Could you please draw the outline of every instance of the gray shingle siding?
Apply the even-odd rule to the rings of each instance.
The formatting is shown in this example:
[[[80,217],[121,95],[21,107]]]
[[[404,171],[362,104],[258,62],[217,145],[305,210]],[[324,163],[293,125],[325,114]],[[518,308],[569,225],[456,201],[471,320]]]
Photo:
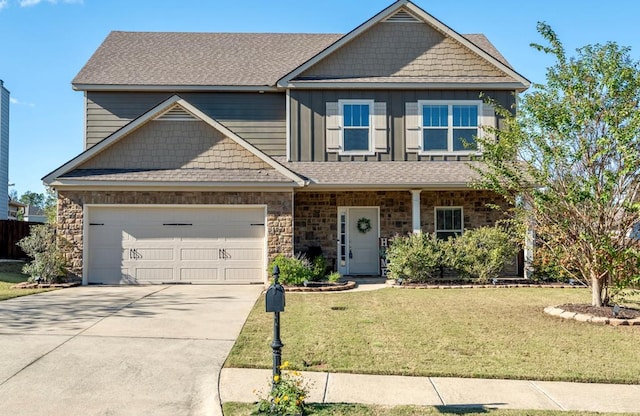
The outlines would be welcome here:
[[[8,218],[8,196],[9,142],[9,109],[10,103],[9,96],[9,92],[3,85],[3,83],[0,79],[0,221]]]
[[[405,143],[405,103],[410,102],[415,102],[419,100],[479,100],[480,91],[462,90],[428,90],[422,91],[402,90],[291,90],[291,161],[297,162],[344,161],[400,161],[433,160],[433,156],[420,156],[416,153],[407,153]],[[380,153],[370,156],[341,156],[334,152],[327,152],[325,146],[325,115],[327,102],[335,102],[342,99],[368,99],[386,103],[388,126],[388,137],[389,151]],[[511,108],[516,101],[512,91],[483,91],[486,95],[493,98],[504,108]]]
[[[284,93],[220,93],[208,92],[206,93],[179,93],[181,97],[268,155],[273,156],[284,156],[286,152],[286,128],[285,97]],[[86,147],[89,148],[174,94],[171,93],[116,92],[87,92]]]

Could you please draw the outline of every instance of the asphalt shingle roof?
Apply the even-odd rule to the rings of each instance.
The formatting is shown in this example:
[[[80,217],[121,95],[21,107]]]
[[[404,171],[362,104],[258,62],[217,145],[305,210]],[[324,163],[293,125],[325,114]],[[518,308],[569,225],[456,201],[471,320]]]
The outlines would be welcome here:
[[[276,82],[335,42],[344,35],[338,34],[245,33],[191,33],[169,32],[129,32],[115,31],[110,33],[72,82],[75,85],[174,86],[274,86]],[[504,64],[509,64],[483,34],[463,35],[473,43]],[[452,80],[459,83],[465,80]]]
[[[268,183],[291,183],[291,180],[275,170],[228,169],[107,169],[76,169],[61,176],[60,179],[65,180],[115,182],[162,182],[168,184],[172,182],[203,182]]]
[[[361,187],[397,187],[412,186],[419,187],[428,186],[432,187],[467,186],[479,176],[469,165],[481,166],[480,162],[440,161],[420,161],[386,162],[372,161],[374,162],[281,162],[284,166],[309,180],[311,185],[342,187],[346,186]]]
[[[263,33],[221,33],[125,32],[115,31],[108,36],[75,78],[72,84],[117,85],[170,85],[193,86],[203,85],[224,86],[272,86],[281,78],[340,38],[340,34],[285,34]]]

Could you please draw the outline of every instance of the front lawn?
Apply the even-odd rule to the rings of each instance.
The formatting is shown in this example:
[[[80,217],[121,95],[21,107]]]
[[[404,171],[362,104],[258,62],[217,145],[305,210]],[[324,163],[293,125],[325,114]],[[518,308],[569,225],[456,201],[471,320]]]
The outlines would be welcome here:
[[[12,289],[11,286],[27,280],[29,276],[22,274],[21,270],[24,263],[20,262],[0,262],[0,301],[21,296],[30,295],[36,293],[45,292],[53,289]]]
[[[508,410],[474,409],[467,407],[446,407],[407,406],[389,407],[354,404],[309,404],[308,409],[310,415],[325,416],[438,416],[454,415],[477,416],[599,416],[624,416],[629,414],[613,413],[577,412],[542,410]],[[240,403],[223,403],[223,411],[225,416],[249,416],[255,405]]]
[[[523,379],[640,384],[640,327],[615,327],[583,323],[551,317],[542,312],[545,306],[571,303],[589,303],[591,293],[586,289],[553,289],[543,288],[419,290],[390,289],[368,292],[306,294],[286,293],[286,312],[281,314],[283,350],[283,360],[288,360],[294,369],[318,371],[425,376]],[[225,367],[245,367],[272,368],[272,314],[265,313],[264,296],[255,306],[227,360]]]

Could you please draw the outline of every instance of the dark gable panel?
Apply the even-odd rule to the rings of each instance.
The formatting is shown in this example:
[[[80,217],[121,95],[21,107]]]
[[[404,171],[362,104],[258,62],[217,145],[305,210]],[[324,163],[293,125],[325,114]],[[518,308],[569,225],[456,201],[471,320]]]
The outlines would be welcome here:
[[[284,156],[286,152],[286,118],[285,97],[284,93],[267,93],[261,94],[256,92],[240,93],[225,92],[227,93],[209,92],[205,93],[176,93],[181,97],[265,153],[272,156]],[[87,149],[147,111],[171,97],[174,93],[116,92],[87,92]]]
[[[433,160],[432,157],[420,156],[416,153],[408,153],[405,148],[404,135],[405,126],[404,121],[405,103],[421,100],[479,100],[481,92],[494,99],[504,107],[510,109],[515,102],[514,91],[445,90],[291,90],[291,123],[292,127],[291,134],[292,148],[291,161],[402,161]],[[326,152],[325,143],[325,125],[324,120],[327,102],[335,102],[341,99],[372,99],[379,102],[385,102],[387,106],[389,151],[377,153],[373,156],[341,156],[333,152]]]

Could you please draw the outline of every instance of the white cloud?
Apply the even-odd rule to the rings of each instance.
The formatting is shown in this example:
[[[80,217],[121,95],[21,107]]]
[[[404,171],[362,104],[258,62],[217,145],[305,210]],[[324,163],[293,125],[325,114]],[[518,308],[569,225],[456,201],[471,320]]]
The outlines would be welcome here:
[[[23,102],[19,100],[14,97],[10,97],[10,102],[11,104],[25,106],[33,108],[36,105],[33,103]]]
[[[8,5],[8,0],[0,0],[0,10],[1,10],[7,7]]]
[[[20,7],[28,7],[35,6],[45,1],[52,4],[62,3],[71,4],[83,4],[83,0],[19,0],[19,3]],[[0,0],[0,2],[5,2],[5,3],[9,0]]]

